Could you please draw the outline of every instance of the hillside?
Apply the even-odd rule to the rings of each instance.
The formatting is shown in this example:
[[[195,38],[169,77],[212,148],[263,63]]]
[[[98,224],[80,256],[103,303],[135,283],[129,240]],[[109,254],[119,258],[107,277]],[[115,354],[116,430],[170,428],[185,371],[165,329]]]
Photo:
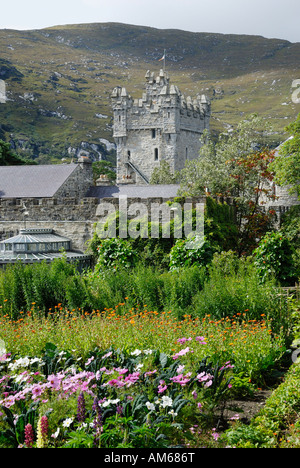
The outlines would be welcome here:
[[[10,141],[18,154],[36,159],[41,163],[77,156],[82,150],[97,158],[102,155],[113,161],[113,153],[108,154],[111,148],[108,142],[112,142],[112,114],[109,94],[115,86],[124,85],[134,97],[141,96],[145,72],[149,69],[158,72],[163,49],[167,50],[167,68],[173,80],[186,95],[193,95],[204,91],[212,100],[212,116],[211,125],[213,132],[218,132],[236,124],[244,116],[254,111],[272,121],[276,132],[270,137],[275,145],[284,138],[284,127],[296,117],[300,110],[299,105],[291,103],[292,81],[300,78],[300,43],[295,44],[279,39],[266,39],[260,36],[232,35],[166,30],[112,23],[59,26],[30,31],[0,30],[0,79],[5,80],[7,92],[7,102],[0,105],[0,138]]]

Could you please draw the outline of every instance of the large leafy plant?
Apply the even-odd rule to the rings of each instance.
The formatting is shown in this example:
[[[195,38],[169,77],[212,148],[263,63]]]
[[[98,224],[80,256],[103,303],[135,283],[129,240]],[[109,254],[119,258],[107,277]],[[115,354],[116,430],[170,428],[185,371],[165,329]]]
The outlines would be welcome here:
[[[274,276],[282,284],[286,284],[290,285],[294,283],[297,278],[293,260],[293,249],[288,239],[280,232],[268,232],[254,252],[255,258],[255,263],[259,276],[264,283],[270,276]]]

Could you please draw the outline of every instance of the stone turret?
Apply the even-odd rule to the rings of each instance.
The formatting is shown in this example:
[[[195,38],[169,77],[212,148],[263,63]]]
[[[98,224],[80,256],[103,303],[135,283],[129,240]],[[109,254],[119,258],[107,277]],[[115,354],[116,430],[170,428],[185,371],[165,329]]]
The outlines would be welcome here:
[[[145,76],[146,82],[145,90],[141,98],[133,100],[124,87],[116,87],[111,94],[114,114],[114,137],[117,148],[117,184],[128,183],[145,184],[149,183],[153,170],[160,165],[160,160],[165,160],[169,163],[172,173],[184,167],[186,160],[198,157],[201,144],[200,139],[204,129],[209,129],[210,111],[210,102],[206,96],[200,95],[193,99],[189,95],[186,99],[176,85],[170,83],[169,74],[161,69],[158,75],[148,70]]]

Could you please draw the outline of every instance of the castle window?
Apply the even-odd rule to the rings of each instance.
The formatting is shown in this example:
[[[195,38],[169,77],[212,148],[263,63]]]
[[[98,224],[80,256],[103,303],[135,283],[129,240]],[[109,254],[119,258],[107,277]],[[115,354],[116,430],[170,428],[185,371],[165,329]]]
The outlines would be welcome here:
[[[158,161],[159,157],[159,153],[158,148],[155,148],[154,153],[154,160],[157,161]]]
[[[127,153],[128,157],[128,159],[129,161],[131,156],[131,152],[129,149]]]
[[[188,159],[188,148],[186,148],[186,159]]]
[[[156,130],[154,129],[152,129],[152,138],[155,139],[156,137]]]

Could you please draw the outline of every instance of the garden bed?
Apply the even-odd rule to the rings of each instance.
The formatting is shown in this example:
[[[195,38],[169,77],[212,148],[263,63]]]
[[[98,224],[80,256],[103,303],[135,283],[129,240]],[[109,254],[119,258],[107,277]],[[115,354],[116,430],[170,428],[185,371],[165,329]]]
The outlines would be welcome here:
[[[125,301],[108,310],[88,312],[81,310],[68,310],[59,305],[45,317],[34,303],[27,313],[22,312],[14,321],[5,313],[1,320],[1,335],[6,345],[6,354],[2,357],[0,376],[2,417],[0,427],[2,431],[1,444],[10,446],[85,447],[118,448],[162,448],[180,446],[193,448],[222,446],[222,435],[229,425],[238,419],[248,424],[262,407],[268,392],[256,389],[285,354],[283,335],[273,333],[267,320],[247,320],[246,313],[214,321],[208,316],[200,320],[187,315],[180,321],[170,312],[148,311],[145,305],[129,309]],[[224,418],[220,418],[219,409],[225,405]],[[31,439],[26,440],[26,431],[31,433]]]

